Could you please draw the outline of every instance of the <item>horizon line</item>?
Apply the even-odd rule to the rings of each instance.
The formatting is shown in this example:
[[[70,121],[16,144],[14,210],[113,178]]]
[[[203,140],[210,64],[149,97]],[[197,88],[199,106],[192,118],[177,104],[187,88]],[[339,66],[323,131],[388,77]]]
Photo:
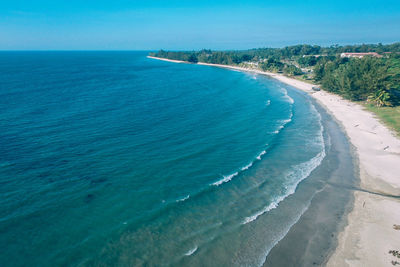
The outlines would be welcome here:
[[[213,49],[209,48],[193,49],[166,49],[162,48],[154,49],[0,49],[0,52],[149,52],[162,50],[169,51],[199,51],[203,50],[222,51],[243,51],[257,49],[281,49],[286,47],[290,47],[299,45],[303,45],[318,46],[322,48],[327,48],[335,46],[342,47],[346,46],[369,45],[378,45],[380,44],[385,45],[389,45],[393,44],[400,43],[400,41],[396,41],[394,42],[380,42],[360,43],[354,42],[356,43],[339,44],[337,43],[329,45],[323,45],[308,43],[299,43],[291,45],[280,46],[274,47],[271,46],[255,47],[243,49],[236,49],[232,48],[222,49]]]

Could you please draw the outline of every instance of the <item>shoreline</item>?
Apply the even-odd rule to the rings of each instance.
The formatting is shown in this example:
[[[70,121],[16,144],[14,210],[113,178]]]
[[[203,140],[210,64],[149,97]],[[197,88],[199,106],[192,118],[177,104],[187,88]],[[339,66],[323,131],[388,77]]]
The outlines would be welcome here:
[[[321,117],[326,155],[316,169],[305,179],[298,186],[294,195],[285,199],[279,208],[284,211],[285,206],[295,206],[294,202],[304,202],[300,195],[310,196],[308,207],[284,237],[272,248],[267,257],[263,267],[286,266],[324,266],[326,262],[337,246],[337,238],[347,222],[347,217],[354,201],[353,190],[348,190],[358,186],[359,180],[357,168],[358,164],[354,158],[354,150],[338,121],[333,118],[314,98],[309,99],[317,110]],[[308,97],[307,93],[290,87],[290,91]]]
[[[347,224],[339,234],[336,248],[327,261],[327,266],[383,266],[391,264],[396,258],[389,254],[389,250],[398,250],[400,242],[400,231],[396,231],[393,226],[400,223],[400,140],[371,113],[367,111],[360,105],[346,100],[339,96],[321,90],[316,92],[312,90],[313,85],[279,74],[252,69],[225,65],[204,63],[196,63],[200,65],[218,67],[266,75],[307,93],[314,99],[330,114],[338,121],[348,138],[349,142],[353,145],[358,162],[360,174],[360,188],[353,191],[354,199],[353,208],[347,216]],[[172,60],[147,56],[154,59],[177,63],[189,63],[184,61]]]

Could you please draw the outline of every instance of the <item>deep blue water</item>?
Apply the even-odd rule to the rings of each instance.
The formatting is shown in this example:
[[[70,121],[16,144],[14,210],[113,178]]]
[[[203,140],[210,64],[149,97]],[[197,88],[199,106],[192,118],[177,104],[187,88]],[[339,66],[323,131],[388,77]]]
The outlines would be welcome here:
[[[271,79],[258,75],[205,66],[170,63],[146,58],[146,52],[0,52],[0,228],[0,266],[110,265],[131,266],[175,265],[198,266],[210,264],[227,265],[261,265],[271,248],[281,239],[307,207],[302,203],[283,219],[273,213],[279,213],[279,205],[321,162],[325,155],[323,132],[319,114],[307,96]],[[252,234],[259,225],[269,230]]]

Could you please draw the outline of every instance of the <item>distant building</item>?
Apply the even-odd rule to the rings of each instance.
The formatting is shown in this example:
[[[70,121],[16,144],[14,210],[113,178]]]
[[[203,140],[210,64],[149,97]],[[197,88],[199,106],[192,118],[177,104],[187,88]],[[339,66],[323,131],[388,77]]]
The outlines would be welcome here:
[[[357,58],[363,58],[365,56],[382,57],[383,56],[375,52],[368,52],[366,53],[341,53],[341,58],[352,58],[350,57]]]
[[[257,62],[253,62],[249,61],[247,62],[243,62],[245,63],[252,66],[256,66],[256,67],[260,64]]]
[[[323,54],[319,55],[321,54],[317,54],[315,55],[302,55],[303,59],[305,57],[316,57],[314,58],[329,56],[327,54]]]

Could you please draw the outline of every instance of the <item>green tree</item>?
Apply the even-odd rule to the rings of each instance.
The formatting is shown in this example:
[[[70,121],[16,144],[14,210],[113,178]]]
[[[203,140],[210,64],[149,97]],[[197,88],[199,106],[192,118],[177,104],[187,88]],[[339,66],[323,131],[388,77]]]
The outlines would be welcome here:
[[[196,55],[193,53],[191,54],[190,54],[187,61],[193,63],[198,63],[198,59]]]

